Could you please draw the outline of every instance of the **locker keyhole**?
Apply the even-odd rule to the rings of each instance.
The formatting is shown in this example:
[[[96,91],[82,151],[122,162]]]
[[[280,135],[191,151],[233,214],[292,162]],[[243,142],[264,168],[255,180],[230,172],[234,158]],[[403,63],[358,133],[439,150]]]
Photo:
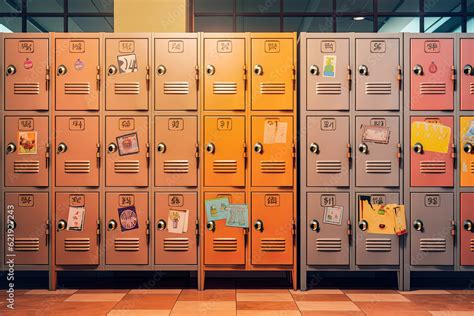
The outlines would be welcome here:
[[[259,76],[263,75],[263,67],[260,65],[258,64],[254,66],[254,73]]]
[[[63,75],[67,73],[67,69],[65,65],[60,65],[57,70],[57,75],[59,76]]]
[[[57,225],[57,229],[58,231],[62,231],[62,230],[66,229],[67,225],[67,222],[66,221],[62,219],[62,220],[59,221]]]
[[[260,143],[256,143],[254,146],[254,151],[257,153],[263,153],[263,145]]]
[[[157,68],[157,75],[161,75],[160,76],[165,74],[166,72],[166,67],[163,65],[159,65]]]
[[[415,75],[419,76],[423,75],[423,67],[420,65],[418,64],[414,66],[413,71]]]
[[[116,229],[117,227],[117,222],[115,220],[111,220],[108,222],[108,226],[107,226],[109,231],[112,231]]]
[[[115,75],[117,72],[117,67],[113,65],[111,65],[109,66],[107,71],[108,75]]]
[[[65,143],[60,143],[58,146],[57,151],[58,153],[62,153],[66,152],[68,147],[67,146]]]
[[[318,232],[320,228],[319,223],[317,220],[313,220],[310,224],[310,229],[313,231]]]
[[[16,67],[13,65],[9,65],[6,69],[6,74],[7,76],[12,75],[16,73]]]
[[[362,231],[366,231],[368,228],[368,222],[365,220],[363,220],[359,222],[359,227]]]
[[[162,219],[160,219],[157,224],[157,229],[161,231],[162,229],[163,231],[166,227],[166,222]]]
[[[215,145],[212,143],[208,143],[206,146],[206,151],[209,153],[214,153],[215,151]]]
[[[16,221],[14,220],[9,220],[7,225],[7,229],[12,229],[14,230],[17,226]]]
[[[311,75],[315,76],[319,75],[319,70],[318,66],[313,64],[314,65],[311,65],[309,70]]]
[[[319,152],[319,145],[315,143],[311,143],[309,149],[311,153],[318,154]]]
[[[463,70],[464,74],[470,76],[474,75],[473,67],[470,65],[468,64],[464,66]]]
[[[423,222],[420,220],[416,220],[413,222],[413,226],[416,231],[422,231],[423,229]]]
[[[6,148],[6,153],[8,154],[12,153],[16,151],[16,145],[13,143],[9,143]]]
[[[359,70],[360,75],[365,76],[367,76],[369,72],[368,71],[368,67],[365,65],[360,65],[358,70]]]
[[[416,143],[413,148],[414,152],[418,154],[422,154],[423,152],[423,145],[420,143]]]
[[[359,146],[359,151],[364,154],[368,154],[369,151],[368,146],[367,144],[363,143],[362,142]]]
[[[116,152],[117,148],[117,145],[114,143],[110,143],[107,148],[108,153],[112,153]]]
[[[206,228],[210,231],[214,231],[215,229],[215,222],[213,221],[208,221],[206,224]]]
[[[157,151],[160,153],[164,153],[166,150],[166,145],[163,143],[159,143],[157,146]]]
[[[473,144],[470,143],[466,143],[463,148],[464,152],[469,154],[473,153]]]
[[[254,225],[255,230],[259,231],[263,231],[263,222],[261,220],[257,220]]]
[[[215,73],[215,67],[212,65],[207,65],[206,68],[206,73],[209,75],[214,75]]]
[[[470,220],[465,220],[463,224],[463,228],[467,231],[468,231],[472,232],[473,228],[473,222]]]

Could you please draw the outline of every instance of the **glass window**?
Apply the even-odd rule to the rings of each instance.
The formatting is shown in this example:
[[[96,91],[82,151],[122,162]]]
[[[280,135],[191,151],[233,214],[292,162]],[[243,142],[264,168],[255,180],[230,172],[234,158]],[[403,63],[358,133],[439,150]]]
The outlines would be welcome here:
[[[362,20],[356,20],[352,17],[338,17],[336,20],[336,28],[337,32],[373,32],[373,19],[371,16],[370,19],[366,17]]]
[[[391,12],[419,12],[419,0],[377,0],[378,10],[378,12],[390,13]]]
[[[474,32],[474,17],[468,17],[467,22],[467,32]]]
[[[474,12],[474,0],[467,0],[467,11]]]
[[[229,13],[233,12],[233,0],[221,0],[217,1],[213,0],[198,0],[194,1],[195,12],[202,13],[200,12],[209,13]]]
[[[420,19],[417,17],[380,17],[379,15],[378,22],[378,32],[394,32],[392,33],[399,32],[420,32]]]
[[[203,16],[199,17],[195,17],[195,32],[233,32],[233,16],[220,16],[222,17],[214,16]]]
[[[27,17],[27,32],[64,32],[64,19],[61,17]]]
[[[280,32],[280,21],[279,17],[237,17],[237,32]]]
[[[68,32],[113,32],[114,28],[114,22],[112,17],[69,17],[68,20]]]
[[[280,0],[237,0],[237,12],[245,12],[260,13],[260,14],[280,12]]]
[[[53,13],[63,13],[64,11],[64,1],[62,0],[40,0],[42,1],[34,0],[28,0],[27,3],[27,12],[32,12]]]
[[[21,12],[21,0],[2,0],[4,1],[0,1],[0,12],[4,12],[2,13],[9,12],[7,13],[16,12]]]
[[[425,0],[424,3],[424,11],[427,12],[457,12],[461,11],[461,4],[462,0],[448,0],[450,1],[443,0],[445,1],[437,0]]]
[[[114,0],[68,0],[68,11],[74,13],[113,13],[114,5]]]
[[[424,32],[429,33],[435,33],[448,32],[446,33],[455,32],[461,32],[462,18],[460,17],[425,17],[424,22]]]
[[[333,1],[331,0],[286,0],[284,3],[284,12],[300,12],[311,13],[315,12],[319,13],[324,12],[332,12],[333,8]]]
[[[336,12],[345,12],[343,13],[352,12],[372,12],[373,10],[373,0],[337,0],[336,3]]]
[[[333,20],[331,16],[326,17],[290,17],[284,18],[284,31],[289,32],[333,32]]]
[[[21,17],[0,17],[0,32],[21,32],[22,30],[22,22]]]

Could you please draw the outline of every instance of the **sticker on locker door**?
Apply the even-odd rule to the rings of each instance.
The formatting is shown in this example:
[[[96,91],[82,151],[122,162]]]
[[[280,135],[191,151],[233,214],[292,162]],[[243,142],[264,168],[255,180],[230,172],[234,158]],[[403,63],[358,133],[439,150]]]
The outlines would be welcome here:
[[[270,119],[265,121],[264,134],[264,144],[271,144],[286,143],[287,140],[288,124],[287,122],[281,122],[278,120]]]
[[[437,123],[414,121],[416,122],[412,122],[411,131],[411,143],[414,144],[419,143],[423,144],[423,150],[428,151],[439,153],[447,153],[449,149],[451,136],[451,128],[447,126]]]

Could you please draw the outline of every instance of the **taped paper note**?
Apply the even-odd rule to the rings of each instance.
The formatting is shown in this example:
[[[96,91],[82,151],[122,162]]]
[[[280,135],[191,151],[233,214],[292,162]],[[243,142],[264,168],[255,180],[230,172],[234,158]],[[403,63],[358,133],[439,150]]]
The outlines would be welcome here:
[[[208,221],[226,219],[227,215],[227,207],[229,206],[229,202],[228,198],[214,198],[216,199],[211,199],[205,200],[205,206],[207,219]]]
[[[375,126],[367,125],[363,125],[362,128],[363,128],[362,141],[365,142],[371,142],[376,143],[387,144],[389,143],[390,135],[390,129],[386,127]]]
[[[168,227],[168,232],[173,233],[186,233],[188,229],[188,225],[189,211],[187,210],[169,210],[168,222],[167,229]]]
[[[245,204],[230,204],[227,208],[227,213],[226,226],[235,227],[248,228],[248,206]]]
[[[379,204],[371,204],[371,196],[359,196],[359,220],[365,220],[368,224],[366,232],[374,234],[395,234],[395,218],[393,212],[385,209],[383,205]]]
[[[342,206],[331,206],[329,207],[325,207],[324,209],[324,213],[323,222],[327,224],[342,226],[342,220],[344,209]]]
[[[287,134],[288,130],[288,122],[281,122],[277,120],[270,119],[265,121],[264,133],[264,137],[263,144],[269,144],[286,143]]]
[[[83,207],[79,207],[71,206],[70,205],[69,210],[67,225],[66,230],[71,231],[82,231],[83,229],[84,220],[85,216],[85,208]]]
[[[450,144],[451,128],[447,126],[440,124],[424,122],[417,122],[412,122],[411,131],[411,144],[421,143],[423,146],[423,150],[426,151],[440,153],[448,153],[449,148]]]

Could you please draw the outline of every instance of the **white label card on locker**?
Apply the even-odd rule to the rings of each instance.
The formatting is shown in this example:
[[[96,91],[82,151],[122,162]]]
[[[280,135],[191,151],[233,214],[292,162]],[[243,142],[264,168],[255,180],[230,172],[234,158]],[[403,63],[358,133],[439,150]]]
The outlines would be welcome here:
[[[169,211],[168,222],[168,232],[173,233],[177,233],[179,234],[186,233],[188,229],[188,225],[189,211],[187,210],[174,210],[170,209]]]
[[[70,206],[69,209],[68,219],[67,223],[67,227],[66,229],[70,231],[82,231],[83,229],[85,214],[85,207]]]
[[[287,134],[288,130],[288,123],[286,122],[280,122],[277,120],[266,120],[264,124],[265,124],[264,131],[264,141],[263,139],[264,144],[269,144],[286,143]]]

